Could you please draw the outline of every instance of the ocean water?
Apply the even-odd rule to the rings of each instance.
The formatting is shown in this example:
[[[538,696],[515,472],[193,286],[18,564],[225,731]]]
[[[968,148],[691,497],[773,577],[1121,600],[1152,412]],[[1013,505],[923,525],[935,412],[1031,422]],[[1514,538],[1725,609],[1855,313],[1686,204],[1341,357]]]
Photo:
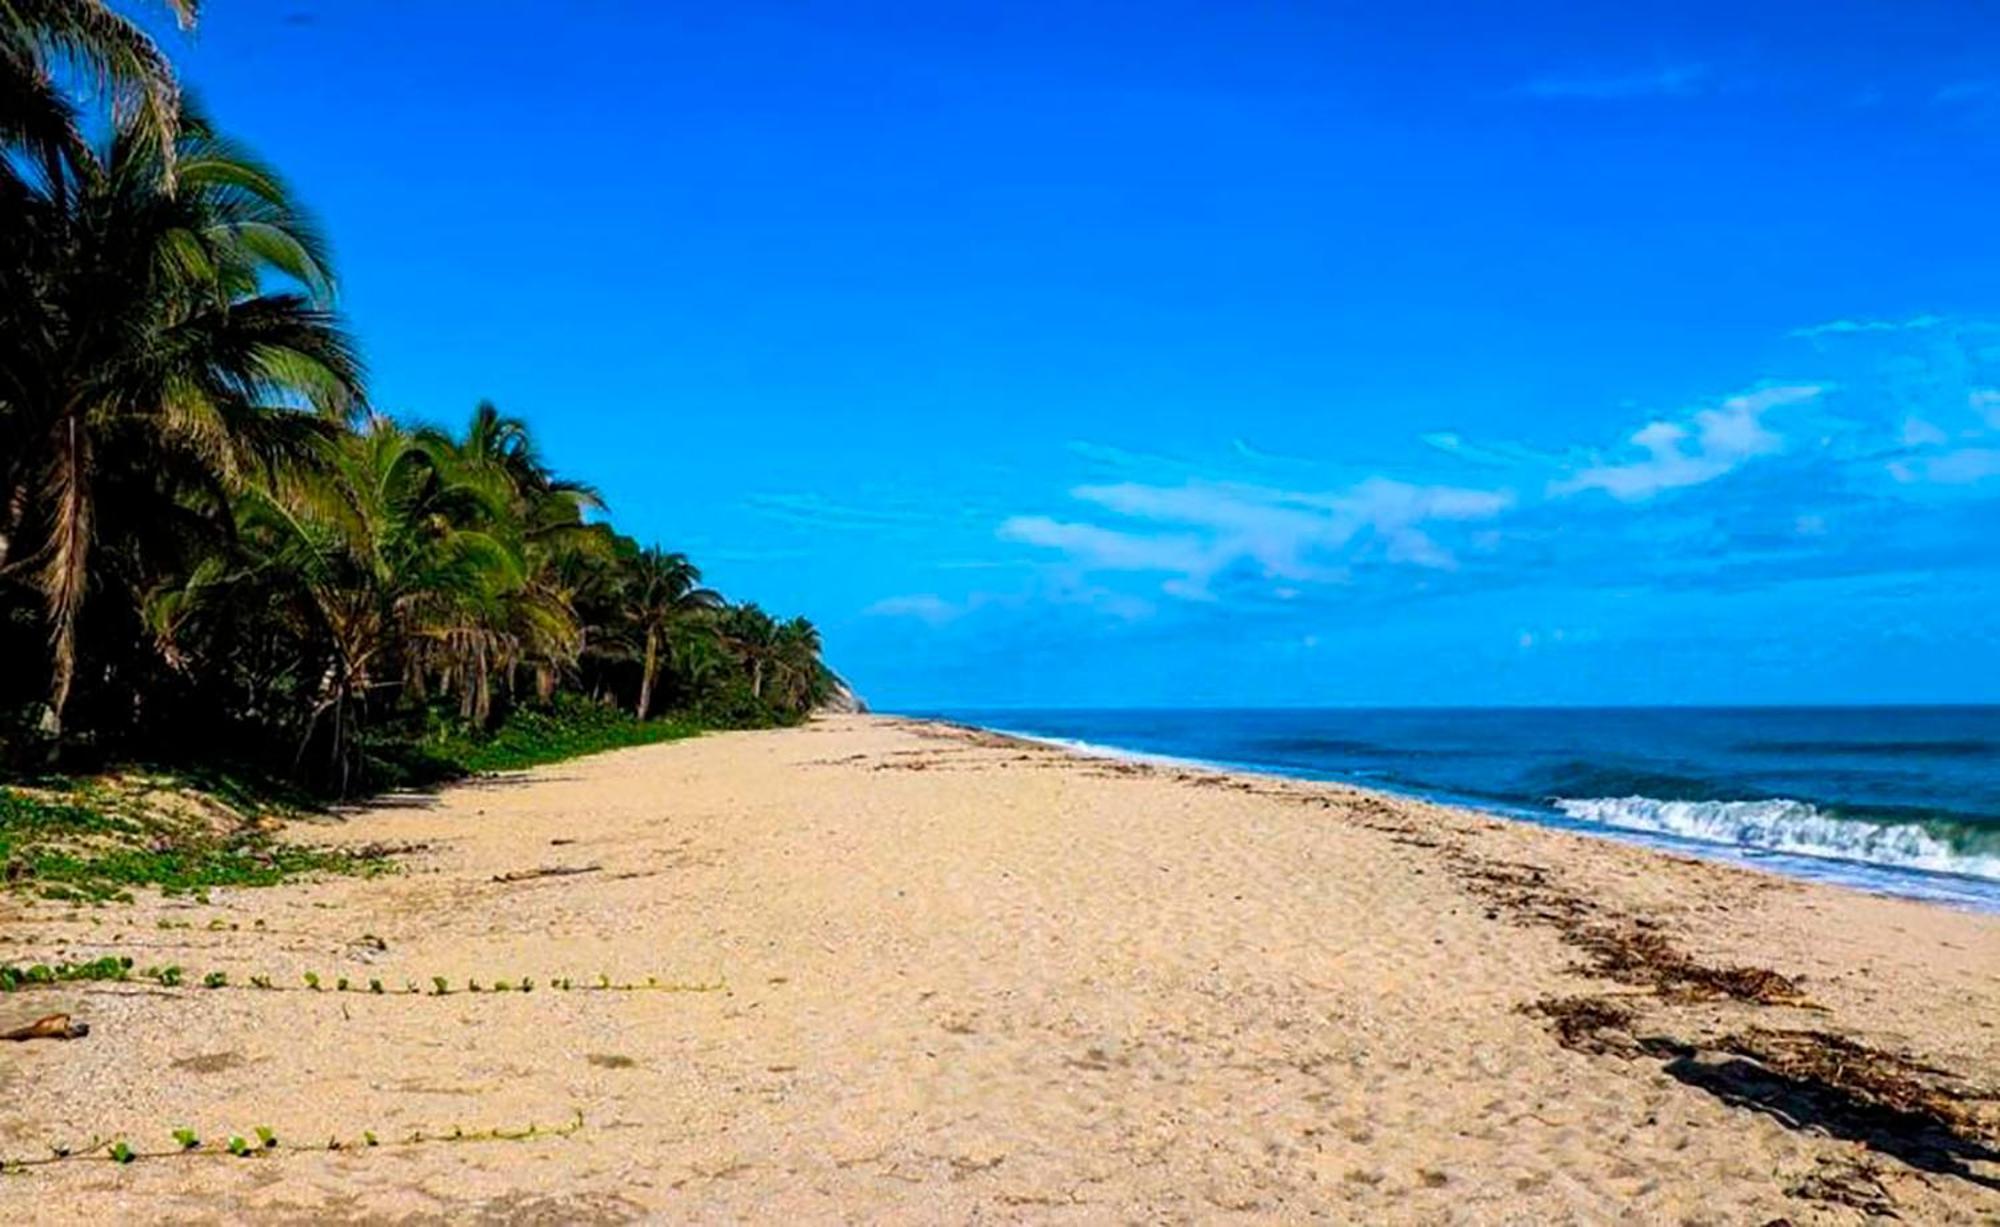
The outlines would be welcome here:
[[[1972,707],[1487,709],[1040,710],[950,711],[925,714],[1077,746],[1350,783],[1479,808],[1513,817],[1875,890],[2000,910],[2000,706]]]

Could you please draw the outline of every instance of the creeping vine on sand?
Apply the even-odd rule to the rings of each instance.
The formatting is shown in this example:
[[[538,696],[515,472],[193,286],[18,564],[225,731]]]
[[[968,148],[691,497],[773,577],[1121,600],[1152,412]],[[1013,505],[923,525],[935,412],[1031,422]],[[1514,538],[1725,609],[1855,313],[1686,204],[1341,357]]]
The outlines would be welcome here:
[[[31,1158],[0,1158],[0,1174],[24,1174],[31,1169],[65,1162],[104,1161],[123,1166],[142,1160],[209,1158],[247,1158],[268,1153],[365,1150],[384,1146],[373,1130],[362,1130],[357,1140],[344,1140],[334,1134],[322,1147],[282,1143],[272,1128],[260,1125],[252,1129],[252,1138],[232,1134],[220,1149],[208,1148],[194,1130],[182,1127],[171,1131],[172,1146],[154,1150],[138,1149],[123,1137],[97,1138],[81,1146],[52,1145],[48,1155]],[[532,1122],[517,1130],[500,1126],[471,1130],[455,1125],[445,1132],[412,1129],[402,1140],[387,1145],[403,1147],[442,1143],[493,1141],[521,1141],[572,1136],[584,1127],[584,1114],[578,1109],[566,1124],[547,1128]]]
[[[136,979],[150,981],[165,989],[193,989],[184,970],[178,965],[136,968],[133,957],[108,955],[88,962],[0,966],[0,994],[81,981],[122,983]],[[464,981],[465,992],[533,992],[539,982],[558,992],[631,992],[708,993],[726,989],[727,981],[665,981],[651,975],[642,981],[618,982],[603,973],[590,983],[559,976],[540,981],[528,976],[494,978],[487,989],[475,978]],[[233,984],[228,974],[217,969],[203,974],[198,982],[202,992],[235,988],[258,992],[365,993],[372,995],[447,995],[453,992],[452,980],[444,976],[431,976],[428,994],[412,979],[400,990],[389,990],[380,979],[369,979],[364,990],[345,977],[337,977],[330,991],[317,971],[302,973],[302,988],[284,988],[271,974],[251,973],[244,985]]]

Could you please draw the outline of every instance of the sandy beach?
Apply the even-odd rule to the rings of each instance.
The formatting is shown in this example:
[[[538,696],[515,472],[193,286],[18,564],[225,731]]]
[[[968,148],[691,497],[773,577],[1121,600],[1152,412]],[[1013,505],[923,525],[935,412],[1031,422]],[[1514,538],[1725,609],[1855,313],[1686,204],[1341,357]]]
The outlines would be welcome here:
[[[119,955],[186,969],[184,981],[29,988],[6,1000],[14,1016],[60,1006],[90,1024],[87,1039],[5,1044],[0,1154],[13,1161],[121,1137],[143,1156],[129,1165],[76,1157],[0,1179],[0,1216],[10,1221],[1271,1221],[1529,1223],[1995,1222],[2000,1207],[2000,917],[1865,895],[1333,786],[1096,759],[949,726],[838,716],[786,731],[723,734],[609,754],[364,808],[293,832],[316,842],[411,844],[399,873],[95,909],[9,905],[9,963]],[[262,1125],[278,1145],[246,1159],[218,1152]],[[180,1127],[205,1139],[199,1151],[167,1158]]]

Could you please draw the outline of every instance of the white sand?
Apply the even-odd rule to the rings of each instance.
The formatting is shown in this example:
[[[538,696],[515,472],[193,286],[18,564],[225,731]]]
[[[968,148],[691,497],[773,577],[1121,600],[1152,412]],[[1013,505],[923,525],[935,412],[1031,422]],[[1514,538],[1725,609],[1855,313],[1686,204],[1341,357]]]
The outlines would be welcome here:
[[[1826,1032],[1945,1071],[1911,1076],[1932,1095],[2000,1085],[2000,919],[1820,887],[1345,789],[1124,764],[883,720],[846,716],[793,731],[723,735],[600,756],[353,815],[314,838],[425,842],[404,874],[63,914],[47,903],[6,916],[10,962],[115,953],[299,989],[301,977],[453,982],[451,996],[117,986],[63,989],[95,1030],[86,1040],[0,1046],[6,1101],[0,1153],[16,1159],[114,1134],[155,1151],[182,1125],[219,1144],[268,1124],[283,1144],[263,1157],[61,1162],[0,1181],[5,1220],[267,1219],[969,1221],[1743,1222],[1860,1222],[1870,1202],[1915,1223],[2000,1220],[2000,1102],[1960,1104],[1953,1133],[1868,1111],[1853,1088],[1804,1094],[1803,1067],[1760,1074],[1744,1047],[1827,1049],[1783,1032]],[[1787,1005],[1715,997],[1699,977],[1730,966],[1768,969],[1794,981]],[[728,985],[718,992],[553,992],[550,979],[599,977]],[[1630,1015],[1574,1025],[1567,1047],[1533,1002],[1583,995]],[[583,1114],[571,1137],[407,1144],[409,1135],[559,1125]],[[466,994],[464,980],[525,977],[534,993]],[[592,872],[496,882],[497,877],[558,865]],[[1645,964],[1609,979],[1609,958]]]

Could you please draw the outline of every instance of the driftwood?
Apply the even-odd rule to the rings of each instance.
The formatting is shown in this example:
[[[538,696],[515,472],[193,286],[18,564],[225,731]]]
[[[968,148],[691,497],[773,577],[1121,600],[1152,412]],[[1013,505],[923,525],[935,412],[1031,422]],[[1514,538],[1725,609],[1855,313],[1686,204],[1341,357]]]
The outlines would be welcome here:
[[[73,1022],[70,1015],[58,1013],[45,1016],[27,1025],[0,1032],[0,1041],[25,1041],[37,1039],[77,1039],[89,1035],[89,1025],[81,1022]]]
[[[492,880],[497,883],[511,883],[543,878],[576,875],[601,871],[602,865],[593,864],[585,866],[549,866],[525,871],[495,875]]]

